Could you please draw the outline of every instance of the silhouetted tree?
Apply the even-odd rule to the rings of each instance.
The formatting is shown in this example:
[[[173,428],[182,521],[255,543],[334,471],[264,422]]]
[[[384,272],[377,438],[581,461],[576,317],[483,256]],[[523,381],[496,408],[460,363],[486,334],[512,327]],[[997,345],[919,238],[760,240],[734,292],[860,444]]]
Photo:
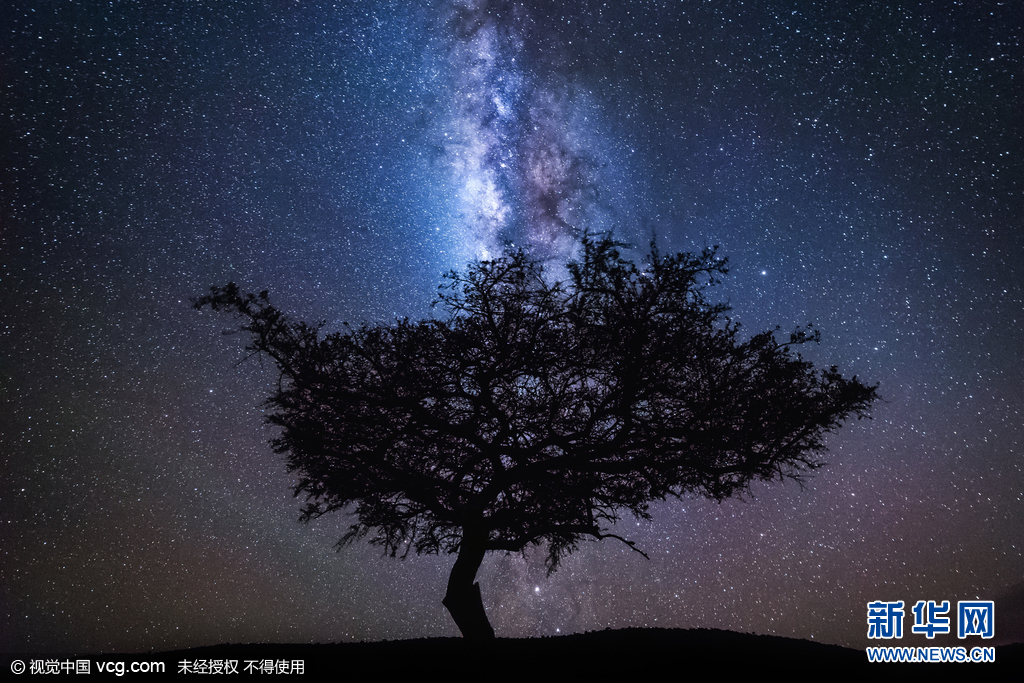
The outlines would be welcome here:
[[[443,602],[466,638],[493,638],[475,578],[485,553],[547,543],[549,570],[584,538],[617,538],[632,547],[634,543],[611,532],[623,510],[647,519],[649,502],[692,493],[722,500],[746,489],[753,480],[798,479],[818,466],[823,437],[852,415],[862,417],[876,397],[876,389],[830,369],[818,372],[791,348],[819,336],[801,329],[780,345],[770,330],[743,341],[725,306],[708,303],[704,291],[726,267],[714,254],[662,256],[654,247],[642,270],[622,258],[615,241],[587,239],[565,282],[551,282],[540,264],[522,253],[470,266],[465,274],[450,273],[437,298],[444,318],[372,325],[324,335],[321,324],[295,323],[269,304],[267,293],[243,295],[233,283],[193,302],[239,313],[252,339],[248,349],[274,358],[282,374],[268,420],[282,429],[272,445],[301,477],[294,494],[305,496],[304,521],[347,508],[356,520],[338,546],[373,533],[372,541],[392,554],[458,552]]]

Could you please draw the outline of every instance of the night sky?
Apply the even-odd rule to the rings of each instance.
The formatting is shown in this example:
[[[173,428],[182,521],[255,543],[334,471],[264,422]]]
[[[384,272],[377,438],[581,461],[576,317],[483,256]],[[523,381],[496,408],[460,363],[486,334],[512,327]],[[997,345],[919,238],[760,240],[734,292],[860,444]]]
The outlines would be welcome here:
[[[803,355],[880,386],[872,420],[854,421],[829,439],[828,464],[807,484],[758,485],[744,501],[686,499],[653,505],[654,522],[623,521],[617,528],[651,555],[649,561],[615,541],[587,544],[548,579],[542,553],[488,556],[478,578],[498,636],[536,636],[633,626],[730,629],[866,646],[866,602],[932,600],[996,599],[1020,592],[1024,574],[1024,290],[1024,15],[1018,2],[564,2],[131,2],[51,1],[7,3],[0,27],[0,649],[156,651],[229,642],[328,642],[458,635],[441,603],[452,555],[389,559],[365,544],[332,550],[349,522],[340,514],[303,526],[282,459],[271,451],[261,406],[277,379],[272,365],[246,358],[243,335],[223,336],[234,320],[188,303],[214,285],[235,281],[302,319],[354,324],[426,317],[443,272],[523,247],[557,265],[572,257],[581,233],[611,230],[643,255],[653,235],[664,253],[719,245],[732,270],[711,298],[732,303],[732,315],[749,333],[814,323],[824,338]]]

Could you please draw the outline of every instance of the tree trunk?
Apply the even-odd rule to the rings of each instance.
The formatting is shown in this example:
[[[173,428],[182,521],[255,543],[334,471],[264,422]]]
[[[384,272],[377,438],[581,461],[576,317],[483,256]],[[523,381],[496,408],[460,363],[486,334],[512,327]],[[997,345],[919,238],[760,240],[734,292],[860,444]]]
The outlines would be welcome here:
[[[488,620],[483,606],[479,584],[473,581],[485,555],[486,533],[467,525],[464,529],[458,555],[451,572],[443,605],[447,608],[466,640],[484,641],[495,639],[495,633]]]

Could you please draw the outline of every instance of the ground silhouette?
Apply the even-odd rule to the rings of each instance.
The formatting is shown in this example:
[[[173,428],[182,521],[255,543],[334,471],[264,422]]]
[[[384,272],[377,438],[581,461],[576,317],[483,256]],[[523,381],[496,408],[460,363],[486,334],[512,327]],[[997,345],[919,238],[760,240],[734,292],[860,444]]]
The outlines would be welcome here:
[[[502,637],[484,644],[459,638],[432,638],[402,641],[305,645],[222,645],[160,654],[169,661],[231,661],[302,660],[308,676],[320,673],[348,680],[357,675],[360,680],[406,680],[438,675],[448,681],[479,680],[483,676],[489,681],[645,681],[712,675],[735,679],[770,674],[844,675],[847,680],[867,680],[881,675],[881,680],[917,673],[933,674],[946,669],[986,680],[1019,680],[1019,672],[1024,669],[1024,643],[997,647],[994,664],[871,663],[863,650],[791,638],[709,629],[641,629],[600,631],[543,638],[507,639]]]

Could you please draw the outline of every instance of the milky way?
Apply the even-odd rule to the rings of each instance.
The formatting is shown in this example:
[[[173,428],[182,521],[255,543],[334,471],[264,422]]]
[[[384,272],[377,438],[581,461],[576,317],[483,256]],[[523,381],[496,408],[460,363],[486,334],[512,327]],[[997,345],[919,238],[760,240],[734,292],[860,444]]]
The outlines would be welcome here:
[[[201,1],[184,3],[22,3],[6,10],[0,108],[0,320],[2,476],[0,480],[0,644],[9,651],[150,650],[233,642],[323,642],[458,634],[440,602],[452,557],[383,558],[367,545],[332,551],[348,522],[340,515],[301,526],[291,476],[269,446],[261,406],[275,385],[274,369],[248,357],[229,319],[191,309],[189,299],[229,281],[269,294],[278,307],[328,327],[426,317],[443,272],[521,248],[548,260],[556,273],[584,232],[611,231],[642,254],[653,236],[663,252],[720,247],[732,270],[710,298],[728,302],[745,333],[815,324],[823,338],[806,356],[880,386],[873,419],[848,425],[828,441],[827,465],[806,485],[759,485],[745,501],[670,500],[652,507],[653,522],[623,521],[616,530],[647,551],[650,561],[611,542],[587,544],[548,578],[541,553],[488,557],[479,573],[486,607],[499,636],[533,636],[630,626],[715,627],[865,646],[868,601],[997,599],[1020,593],[1024,576],[1022,463],[1024,264],[1022,20],[1018,5],[980,1],[957,4],[722,2],[343,2],[330,4]]]
[[[456,4],[439,15],[450,42],[441,44],[442,57],[451,76],[434,132],[455,188],[453,200],[463,243],[469,248],[462,253],[469,259],[489,259],[520,247],[543,258],[569,258],[581,232],[614,229],[597,201],[600,170],[611,164],[587,129],[600,125],[602,114],[589,100],[590,94],[584,85],[568,75],[530,68],[538,61],[552,59],[525,37],[539,30],[533,15],[522,4],[473,2]]]

